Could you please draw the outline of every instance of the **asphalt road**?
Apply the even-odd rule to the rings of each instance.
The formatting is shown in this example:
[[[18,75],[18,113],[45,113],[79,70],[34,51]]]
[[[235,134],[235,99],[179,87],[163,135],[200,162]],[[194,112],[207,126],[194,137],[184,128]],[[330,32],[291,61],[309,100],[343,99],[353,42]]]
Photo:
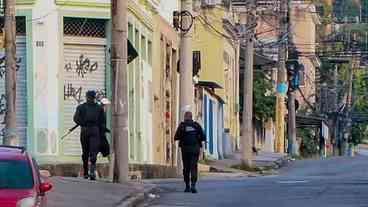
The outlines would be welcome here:
[[[247,178],[228,178],[206,179],[201,181],[198,186],[199,194],[191,194],[183,193],[183,183],[175,181],[161,181],[157,183],[163,190],[158,199],[154,199],[151,203],[146,205],[154,207],[207,207],[272,207],[368,207],[368,157],[357,156],[353,158],[344,157],[321,160],[310,160],[298,161],[283,169],[278,176]]]

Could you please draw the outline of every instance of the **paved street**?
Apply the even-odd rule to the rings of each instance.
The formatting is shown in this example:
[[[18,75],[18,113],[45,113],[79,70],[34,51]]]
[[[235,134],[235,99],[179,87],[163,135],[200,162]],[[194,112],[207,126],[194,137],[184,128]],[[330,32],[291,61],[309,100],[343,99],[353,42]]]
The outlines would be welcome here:
[[[149,205],[153,207],[198,206],[216,206],[223,207],[227,206],[238,207],[307,207],[368,207],[368,157],[357,156],[353,158],[335,158],[324,160],[314,160],[298,161],[283,169],[278,176],[250,178],[246,178],[206,179],[199,183],[199,194],[194,195],[182,193],[183,187],[181,183],[175,181],[167,182],[162,181],[158,183],[164,191],[160,196],[162,197],[154,201]]]

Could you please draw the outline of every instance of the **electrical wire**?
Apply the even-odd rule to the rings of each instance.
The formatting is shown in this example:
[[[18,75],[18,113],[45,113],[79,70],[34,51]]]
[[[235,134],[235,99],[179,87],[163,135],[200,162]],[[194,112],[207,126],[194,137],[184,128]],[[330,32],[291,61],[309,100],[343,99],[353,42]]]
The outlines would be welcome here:
[[[233,38],[223,33],[216,28],[206,20],[203,16],[199,15],[198,18],[199,16],[199,21],[204,25],[209,27],[216,33],[220,36],[230,40],[233,41],[238,41],[238,39],[237,38]]]
[[[298,88],[297,88],[304,101],[306,102],[310,109],[313,109],[311,110],[316,111],[315,107],[313,107],[313,106],[305,96],[303,92],[300,88],[299,86]]]

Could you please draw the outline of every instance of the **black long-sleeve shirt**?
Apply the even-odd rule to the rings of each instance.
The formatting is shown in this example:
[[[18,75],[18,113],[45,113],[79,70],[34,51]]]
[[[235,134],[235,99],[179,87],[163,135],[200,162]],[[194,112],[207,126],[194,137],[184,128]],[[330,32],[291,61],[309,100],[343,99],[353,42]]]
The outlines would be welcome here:
[[[206,137],[204,131],[200,125],[200,124],[194,121],[190,120],[186,120],[186,121],[180,123],[176,132],[175,135],[174,139],[179,142],[179,146],[182,147],[202,147],[202,142],[206,142]]]
[[[106,125],[106,121],[105,114],[103,108],[96,103],[87,102],[78,106],[74,115],[74,122],[78,125],[82,127],[89,127],[94,126],[101,127]]]

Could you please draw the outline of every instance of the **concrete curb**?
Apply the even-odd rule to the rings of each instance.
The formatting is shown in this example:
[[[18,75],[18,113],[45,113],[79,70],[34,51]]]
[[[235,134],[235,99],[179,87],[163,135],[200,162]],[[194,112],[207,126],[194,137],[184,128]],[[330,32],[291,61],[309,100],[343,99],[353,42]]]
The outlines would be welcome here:
[[[149,195],[158,192],[159,188],[155,185],[153,185],[146,187],[141,191],[132,193],[122,200],[116,207],[135,207],[141,204],[145,201],[149,199]]]

